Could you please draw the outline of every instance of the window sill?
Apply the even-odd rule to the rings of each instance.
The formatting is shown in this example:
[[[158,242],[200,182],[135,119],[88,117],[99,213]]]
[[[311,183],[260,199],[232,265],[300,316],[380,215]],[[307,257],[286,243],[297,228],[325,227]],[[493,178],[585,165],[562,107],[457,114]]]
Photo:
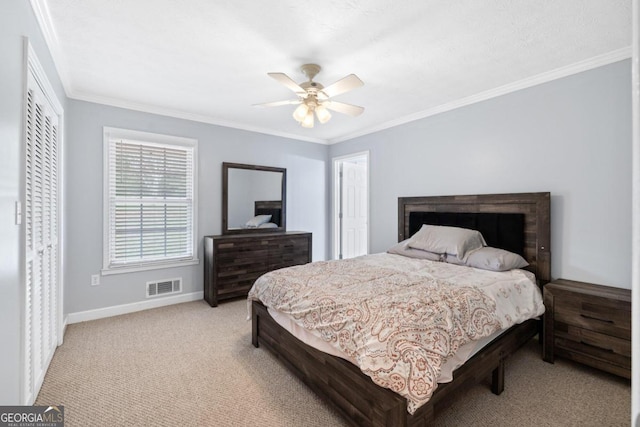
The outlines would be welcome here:
[[[181,267],[200,264],[198,258],[180,261],[162,262],[138,265],[128,265],[120,267],[103,268],[101,271],[102,276],[137,272],[170,268]]]

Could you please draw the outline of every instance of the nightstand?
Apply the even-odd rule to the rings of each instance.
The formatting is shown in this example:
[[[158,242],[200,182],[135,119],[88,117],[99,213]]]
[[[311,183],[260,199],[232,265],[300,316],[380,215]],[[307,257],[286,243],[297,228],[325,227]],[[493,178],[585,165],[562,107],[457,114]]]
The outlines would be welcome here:
[[[631,290],[621,289],[562,279],[558,279],[545,285],[544,290],[544,303],[546,310],[544,317],[543,360],[553,363],[555,356],[563,357],[627,378],[631,377]]]

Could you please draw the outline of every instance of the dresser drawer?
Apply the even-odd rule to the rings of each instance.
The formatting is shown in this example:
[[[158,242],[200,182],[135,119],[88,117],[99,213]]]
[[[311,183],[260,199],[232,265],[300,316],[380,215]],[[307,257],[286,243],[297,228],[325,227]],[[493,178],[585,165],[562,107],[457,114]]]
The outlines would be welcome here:
[[[254,262],[258,262],[262,259],[266,258],[269,254],[268,249],[260,249],[253,251],[243,251],[225,252],[221,252],[215,255],[214,259],[218,262],[224,264],[233,264],[237,265],[248,264]]]
[[[214,253],[216,258],[221,260],[234,259],[241,257],[248,258],[257,258],[261,256],[267,256],[270,247],[267,241],[263,243],[262,241],[258,243],[247,241],[242,241],[238,242],[226,242],[215,245]]]
[[[242,292],[248,292],[257,278],[261,276],[264,273],[255,274],[245,275],[238,277],[228,279],[220,282],[217,287],[217,294],[220,296],[231,293]]]
[[[288,238],[286,239],[282,239],[270,246],[269,252],[270,256],[279,256],[291,254],[302,253],[300,252],[306,253],[308,250],[309,241],[304,238]]]
[[[269,264],[267,258],[264,258],[257,262],[247,262],[245,263],[241,262],[227,263],[229,264],[220,263],[217,268],[217,275],[218,283],[223,283],[227,278],[242,275],[251,274],[253,273],[258,274],[263,272],[268,269]]]
[[[288,256],[274,257],[269,259],[269,269],[272,270],[298,265],[305,264],[309,262],[307,257],[302,254],[293,254]]]

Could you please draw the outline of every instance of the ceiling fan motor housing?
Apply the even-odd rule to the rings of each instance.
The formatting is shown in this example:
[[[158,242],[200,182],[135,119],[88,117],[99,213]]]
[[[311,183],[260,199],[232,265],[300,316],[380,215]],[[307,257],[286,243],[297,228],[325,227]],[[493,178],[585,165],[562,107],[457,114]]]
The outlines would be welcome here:
[[[311,94],[316,94],[324,88],[325,87],[321,84],[316,82],[311,81],[305,82],[304,82],[299,85],[302,88],[306,91],[308,95]]]

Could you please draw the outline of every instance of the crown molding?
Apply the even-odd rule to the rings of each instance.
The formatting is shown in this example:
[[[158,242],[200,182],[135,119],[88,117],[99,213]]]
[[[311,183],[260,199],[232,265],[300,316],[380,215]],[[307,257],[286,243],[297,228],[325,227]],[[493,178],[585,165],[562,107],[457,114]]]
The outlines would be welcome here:
[[[107,97],[71,92],[66,95],[70,98],[76,100],[89,102],[142,112],[215,125],[258,133],[281,137],[295,140],[322,144],[324,145],[329,144],[327,140],[318,138],[306,137],[298,135],[266,128],[258,127],[223,119],[167,108],[138,103]]]
[[[336,138],[326,139],[307,137],[244,124],[222,119],[154,106],[134,103],[116,99],[75,93],[67,87],[66,91],[69,98],[155,114],[195,121],[291,139],[328,145],[332,145],[429,117],[521,90],[600,67],[631,58],[633,49],[629,46],[546,72],[458,100],[436,106],[426,110],[383,123],[379,125],[344,135]]]
[[[50,15],[46,0],[30,0],[31,6],[44,38],[50,54],[66,95],[69,96],[69,91],[71,87],[71,83],[69,79],[69,74],[66,69],[66,62],[63,54],[59,46],[58,40]]]
[[[548,82],[630,58],[633,50],[629,46],[575,63],[492,89],[471,96],[447,103],[410,115],[383,123],[379,125],[329,140],[329,145],[347,141],[362,136],[380,131],[466,106]]]

